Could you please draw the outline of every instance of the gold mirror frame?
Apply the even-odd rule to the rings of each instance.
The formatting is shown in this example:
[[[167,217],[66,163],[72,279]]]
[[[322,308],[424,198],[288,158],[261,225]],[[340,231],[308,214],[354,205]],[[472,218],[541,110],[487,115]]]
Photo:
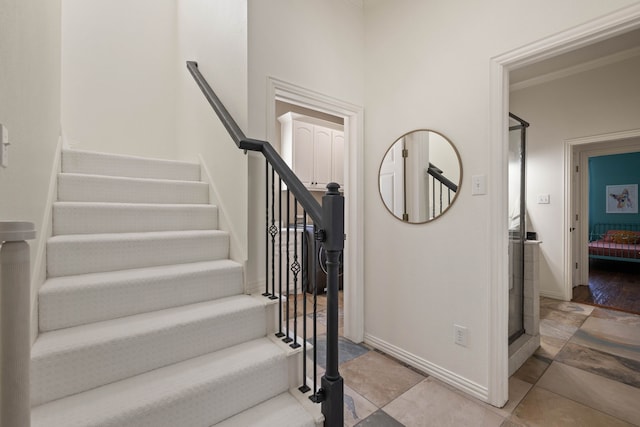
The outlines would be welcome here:
[[[414,224],[423,224],[438,219],[453,205],[460,191],[463,173],[461,157],[454,144],[445,136],[439,132],[429,129],[416,129],[404,134],[394,141],[384,155],[380,165],[378,176],[378,190],[384,206],[391,215],[404,222]]]

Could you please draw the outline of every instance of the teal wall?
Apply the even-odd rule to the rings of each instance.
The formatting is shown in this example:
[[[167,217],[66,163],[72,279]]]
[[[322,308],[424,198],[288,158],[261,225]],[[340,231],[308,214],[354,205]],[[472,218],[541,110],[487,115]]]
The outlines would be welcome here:
[[[606,185],[638,184],[640,186],[640,152],[629,153],[603,156],[589,157],[589,230],[595,223],[628,223],[640,224],[640,214],[618,213],[606,214],[606,198],[609,197],[606,193]],[[632,200],[635,206],[638,206],[638,200]]]

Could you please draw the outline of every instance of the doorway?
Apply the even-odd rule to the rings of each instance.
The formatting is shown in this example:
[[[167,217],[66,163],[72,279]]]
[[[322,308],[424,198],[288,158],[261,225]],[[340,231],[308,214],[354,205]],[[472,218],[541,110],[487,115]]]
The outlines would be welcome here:
[[[491,220],[489,225],[490,247],[494,253],[507,254],[508,250],[507,221],[508,195],[505,183],[508,172],[507,158],[508,142],[509,83],[511,71],[541,62],[620,35],[636,30],[640,27],[640,5],[633,5],[626,8],[515,50],[512,50],[491,59],[490,114],[490,139],[492,153],[489,166],[492,172],[488,194],[496,195],[490,199]],[[489,314],[491,312],[489,346],[490,359],[489,372],[489,402],[500,406],[506,401],[508,394],[507,368],[508,362],[508,339],[505,332],[508,328],[508,264],[499,257],[490,265]],[[564,220],[562,226],[562,238],[567,246],[570,221]],[[564,250],[562,260],[566,272],[571,272],[570,266],[571,256]],[[567,217],[570,210],[565,206],[564,211]]]
[[[343,121],[345,142],[344,153],[345,222],[345,232],[346,236],[344,253],[343,290],[344,321],[343,336],[355,343],[364,341],[363,256],[363,239],[364,227],[362,221],[356,220],[363,216],[363,147],[363,108],[274,78],[268,78],[267,112],[267,136],[270,141],[279,141],[278,135],[277,106],[285,104],[294,106],[310,114],[317,114],[327,119],[335,118]]]
[[[581,218],[576,222],[574,234],[570,242],[571,250],[576,267],[571,283],[572,301],[623,311],[640,314],[640,262],[621,255],[629,255],[624,251],[616,253],[607,251],[614,248],[612,242],[597,243],[605,239],[607,231],[624,228],[640,229],[639,215],[612,213],[605,212],[605,183],[622,183],[625,179],[638,180],[634,176],[640,168],[640,130],[624,132],[566,141],[567,151],[571,151],[573,182],[569,189],[573,203],[570,218]],[[590,254],[589,243],[594,246]],[[605,246],[600,249],[597,245]]]

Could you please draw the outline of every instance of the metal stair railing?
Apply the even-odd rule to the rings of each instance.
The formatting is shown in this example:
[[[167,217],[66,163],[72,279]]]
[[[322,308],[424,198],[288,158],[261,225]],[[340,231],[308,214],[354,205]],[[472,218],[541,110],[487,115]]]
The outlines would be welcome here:
[[[302,384],[298,388],[301,393],[311,392],[309,397],[313,402],[320,403],[326,426],[334,427],[343,426],[343,380],[338,370],[338,316],[339,272],[345,237],[344,230],[344,198],[339,191],[339,184],[330,183],[320,205],[269,142],[247,138],[212,89],[200,71],[196,62],[187,60],[187,67],[191,74],[239,149],[260,152],[266,158],[265,179],[266,203],[265,237],[266,253],[265,265],[266,283],[263,295],[267,298],[280,300],[278,311],[278,326],[275,335],[293,348],[303,348]],[[326,253],[327,294],[326,345],[326,369],[319,388],[317,382],[317,300],[316,265],[315,258],[321,247]],[[312,384],[307,384],[307,342],[312,342]],[[308,334],[307,316],[312,318],[312,333]],[[300,341],[298,319],[301,315],[302,320]],[[282,245],[283,236],[286,241],[286,249],[283,254]],[[293,254],[288,248],[293,238]],[[302,207],[302,213],[298,215],[298,206]],[[279,260],[276,266],[276,254]]]

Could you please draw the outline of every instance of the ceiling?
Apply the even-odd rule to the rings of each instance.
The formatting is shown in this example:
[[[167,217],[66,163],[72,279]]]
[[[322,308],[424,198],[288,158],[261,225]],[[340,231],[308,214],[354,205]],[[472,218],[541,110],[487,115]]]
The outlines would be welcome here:
[[[542,80],[547,81],[595,68],[640,55],[640,29],[638,29],[553,57],[510,72],[510,83],[512,88],[524,85],[528,86]]]

